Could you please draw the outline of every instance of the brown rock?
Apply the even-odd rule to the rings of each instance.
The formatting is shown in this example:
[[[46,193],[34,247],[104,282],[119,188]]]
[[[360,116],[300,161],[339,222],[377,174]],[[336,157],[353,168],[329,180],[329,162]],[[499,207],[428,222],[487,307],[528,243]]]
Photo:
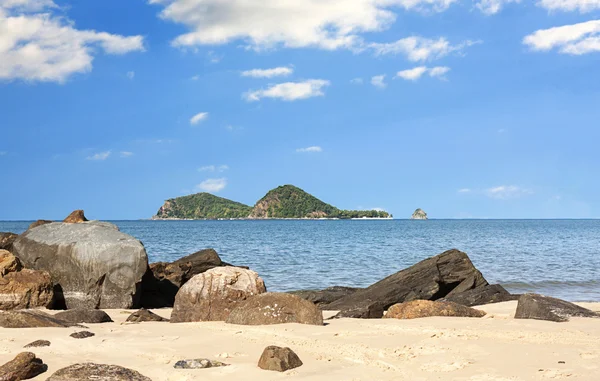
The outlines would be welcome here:
[[[6,250],[0,249],[0,276],[4,276],[9,273],[18,271],[22,269],[22,266],[19,260],[13,254]]]
[[[166,319],[146,309],[140,309],[129,316],[125,321],[132,322],[146,322],[151,321],[160,322],[167,321],[170,319]]]
[[[46,381],[86,381],[90,380],[101,381],[153,381],[149,378],[144,376],[136,371],[115,365],[111,365],[88,363],[84,363],[80,364],[75,364],[57,371]]]
[[[51,342],[46,340],[37,340],[35,341],[30,343],[24,346],[24,348],[29,348],[46,347],[51,345]]]
[[[78,223],[87,222],[88,220],[85,216],[83,210],[75,210],[68,216],[62,221],[65,223]]]
[[[275,346],[268,346],[263,352],[259,360],[258,365],[261,369],[282,372],[302,366],[303,364],[297,354],[287,347],[284,348]]]
[[[203,321],[224,321],[240,302],[254,295],[267,292],[263,281],[256,272],[235,267],[217,267],[206,272],[195,276],[182,287],[176,295],[175,302],[171,317],[171,323]]]
[[[297,296],[285,293],[267,293],[255,296],[239,304],[237,308],[230,313],[227,323],[245,325],[265,325],[289,323],[296,323],[316,325],[323,325],[323,319],[321,310],[314,304]]]
[[[23,352],[19,354],[12,360],[0,367],[0,381],[17,381],[31,379],[46,371],[47,367],[41,359],[36,358],[36,354],[29,352]]]
[[[390,307],[384,318],[405,319],[411,319],[437,316],[450,317],[468,317],[479,318],[485,316],[485,312],[451,302],[432,301],[422,300],[413,301],[397,304]]]
[[[61,312],[54,315],[57,319],[70,323],[76,324],[81,323],[88,323],[90,324],[99,323],[114,322],[107,313],[101,310],[89,309],[74,309]]]
[[[524,294],[519,298],[517,308],[515,315],[515,319],[528,319],[545,320],[557,322],[564,322],[568,321],[570,317],[585,317],[600,318],[600,314],[566,301],[555,298],[544,296],[537,294]]]
[[[91,332],[87,331],[78,331],[80,332],[75,332],[71,334],[70,333],[70,337],[77,339],[82,339],[91,337],[95,336],[95,334]]]
[[[40,311],[30,310],[26,311],[9,311],[0,313],[0,327],[7,328],[26,328],[49,327],[69,327],[74,325],[55,318],[51,315]]]
[[[36,227],[51,223],[55,222],[54,221],[48,220],[38,220],[34,222],[28,227],[28,231],[29,230],[36,228]]]
[[[0,250],[3,250],[12,251],[12,244],[18,237],[18,235],[13,233],[7,232],[0,232]]]
[[[20,268],[20,262],[16,258],[5,255],[1,264],[2,270],[0,272],[9,272],[0,277],[0,310],[24,309],[40,307],[52,308],[54,294],[52,281],[48,272],[27,269],[15,270]]]

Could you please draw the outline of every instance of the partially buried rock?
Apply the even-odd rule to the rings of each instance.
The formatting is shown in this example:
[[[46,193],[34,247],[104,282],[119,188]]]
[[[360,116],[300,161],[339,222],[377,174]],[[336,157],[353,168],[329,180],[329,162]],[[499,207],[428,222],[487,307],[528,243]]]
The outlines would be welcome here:
[[[518,300],[520,296],[511,294],[500,285],[491,285],[481,288],[473,289],[451,295],[451,296],[441,299],[441,301],[445,301],[454,302],[469,307],[509,301]]]
[[[77,339],[82,339],[91,337],[95,336],[95,334],[91,332],[87,331],[79,331],[81,332],[76,332],[71,334],[70,337]]]
[[[261,369],[282,372],[302,366],[303,364],[297,354],[287,347],[284,348],[275,346],[268,346],[263,352],[259,360],[258,365]]]
[[[422,300],[412,301],[398,304],[391,306],[384,317],[385,318],[404,319],[411,319],[437,316],[446,317],[466,317],[479,318],[486,315],[485,311],[478,310],[451,302],[432,301]]]
[[[74,210],[70,215],[65,218],[63,222],[66,223],[78,223],[87,222],[88,220],[85,216],[83,210]]]
[[[101,310],[89,309],[74,309],[61,312],[54,315],[56,318],[66,322],[78,324],[79,323],[87,323],[92,324],[97,323],[114,322],[107,313]]]
[[[189,359],[187,360],[183,360],[177,361],[173,368],[178,369],[198,369],[218,367],[226,366],[230,365],[222,362],[205,359]]]
[[[144,376],[136,371],[115,365],[110,365],[90,363],[83,363],[79,364],[75,364],[57,371],[45,381],[86,381],[90,380],[101,381],[153,381],[149,378]]]
[[[0,367],[0,380],[5,381],[19,381],[33,378],[46,371],[47,367],[41,359],[37,358],[35,354],[30,352],[24,352],[19,354],[12,360]]]
[[[13,233],[7,232],[0,232],[0,250],[4,250],[11,251],[13,242],[17,239],[18,235]]]
[[[254,295],[264,293],[266,289],[263,281],[256,272],[249,270],[233,267],[217,267],[206,272],[195,276],[182,287],[177,294],[171,317],[171,323],[206,321],[222,321],[226,320],[239,303]]]
[[[284,293],[267,293],[255,296],[243,302],[234,310],[230,314],[226,322],[231,324],[248,325],[267,325],[289,323],[297,323],[315,325],[323,325],[323,319],[321,310],[314,304],[297,296]]]
[[[168,321],[168,320],[146,309],[140,309],[129,316],[126,320],[128,322],[148,322],[152,321],[155,322],[159,322]]]
[[[30,343],[24,346],[24,348],[29,348],[46,347],[51,345],[51,342],[46,340],[37,340],[35,341]]]
[[[0,327],[7,328],[27,328],[50,327],[68,327],[76,325],[62,321],[44,312],[32,310],[27,311],[11,311],[0,313]]]
[[[524,294],[519,298],[516,312],[515,319],[528,319],[545,320],[557,322],[564,322],[568,321],[570,317],[592,317],[599,318],[600,314],[566,301],[555,298],[544,296],[537,294]]]
[[[335,286],[320,290],[304,290],[292,291],[288,293],[298,296],[315,304],[322,309],[326,309],[327,305],[337,300],[347,296],[361,289],[358,288],[346,287],[340,286]]]

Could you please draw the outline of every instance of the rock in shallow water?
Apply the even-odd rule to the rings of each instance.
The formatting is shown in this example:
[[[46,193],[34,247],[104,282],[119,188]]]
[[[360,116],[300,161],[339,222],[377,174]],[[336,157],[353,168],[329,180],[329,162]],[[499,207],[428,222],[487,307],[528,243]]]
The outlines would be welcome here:
[[[297,296],[285,293],[267,293],[254,296],[239,304],[237,308],[231,312],[226,322],[230,324],[249,325],[267,325],[289,323],[297,323],[315,325],[323,325],[323,319],[321,310],[314,304]]]
[[[189,359],[187,360],[183,360],[177,361],[173,368],[178,369],[198,369],[218,367],[226,366],[230,365],[222,362],[205,359]]]
[[[61,312],[54,315],[56,318],[66,322],[75,324],[82,323],[87,323],[92,324],[97,323],[114,322],[107,313],[101,310],[91,309],[74,309]]]
[[[43,364],[43,360],[36,358],[36,354],[29,352],[24,352],[19,354],[12,360],[0,367],[0,380],[5,381],[17,381],[30,379],[35,377],[47,370],[47,365]]]
[[[402,303],[391,306],[384,317],[385,318],[404,319],[410,319],[439,316],[440,317],[464,317],[479,318],[485,316],[486,312],[450,302],[418,300]]]
[[[144,376],[136,371],[115,365],[110,365],[90,363],[83,363],[79,364],[75,364],[57,371],[45,381],[132,381],[153,381],[149,378]]]
[[[545,320],[557,322],[564,322],[568,321],[570,317],[585,317],[600,318],[600,314],[566,301],[555,298],[544,296],[537,294],[524,294],[519,298],[517,308],[515,315],[515,319],[528,319]]]
[[[303,364],[297,354],[289,348],[285,347],[285,348],[274,346],[268,346],[263,352],[259,360],[258,365],[261,369],[282,372],[302,366]]]

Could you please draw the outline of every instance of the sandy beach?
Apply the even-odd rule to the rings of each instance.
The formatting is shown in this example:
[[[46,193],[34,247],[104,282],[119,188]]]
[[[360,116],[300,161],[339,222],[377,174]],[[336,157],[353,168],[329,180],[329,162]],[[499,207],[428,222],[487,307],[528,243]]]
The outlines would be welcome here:
[[[32,351],[48,365],[48,371],[33,380],[44,380],[60,368],[79,362],[91,362],[121,365],[138,371],[156,381],[217,380],[229,379],[250,380],[275,380],[288,379],[324,381],[340,380],[355,381],[384,380],[447,380],[490,381],[565,380],[592,381],[600,379],[600,319],[574,318],[565,323],[512,319],[517,302],[505,302],[477,307],[489,313],[483,319],[438,317],[409,320],[381,319],[345,319],[327,320],[324,327],[295,324],[264,326],[239,326],[216,322],[171,324],[155,322],[125,323],[129,310],[106,310],[115,323],[91,324],[86,325],[97,336],[79,340],[71,338],[68,334],[82,329],[67,328],[0,329],[0,362],[5,363],[24,350]],[[264,348],[269,345],[288,346],[296,352],[304,363],[302,367],[283,373],[265,371],[257,368],[257,362]],[[192,370],[180,370],[172,368],[177,360],[193,358],[207,358],[226,362],[232,366],[220,368]],[[24,345],[39,339],[50,340],[50,347],[23,349]],[[600,303],[580,303],[584,307],[600,312]],[[153,310],[163,317],[170,317],[171,309]]]

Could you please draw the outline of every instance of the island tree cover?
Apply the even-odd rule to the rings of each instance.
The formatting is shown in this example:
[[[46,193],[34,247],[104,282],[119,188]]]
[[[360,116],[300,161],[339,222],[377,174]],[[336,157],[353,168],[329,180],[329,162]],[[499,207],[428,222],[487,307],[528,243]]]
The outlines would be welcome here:
[[[352,218],[387,218],[392,216],[385,211],[371,210],[361,211],[341,210],[320,200],[299,188],[291,185],[284,185],[270,191],[252,207],[206,193],[201,193],[167,200],[159,210],[155,218],[217,219],[224,218],[252,218],[256,219],[273,218],[339,218],[343,219]]]

